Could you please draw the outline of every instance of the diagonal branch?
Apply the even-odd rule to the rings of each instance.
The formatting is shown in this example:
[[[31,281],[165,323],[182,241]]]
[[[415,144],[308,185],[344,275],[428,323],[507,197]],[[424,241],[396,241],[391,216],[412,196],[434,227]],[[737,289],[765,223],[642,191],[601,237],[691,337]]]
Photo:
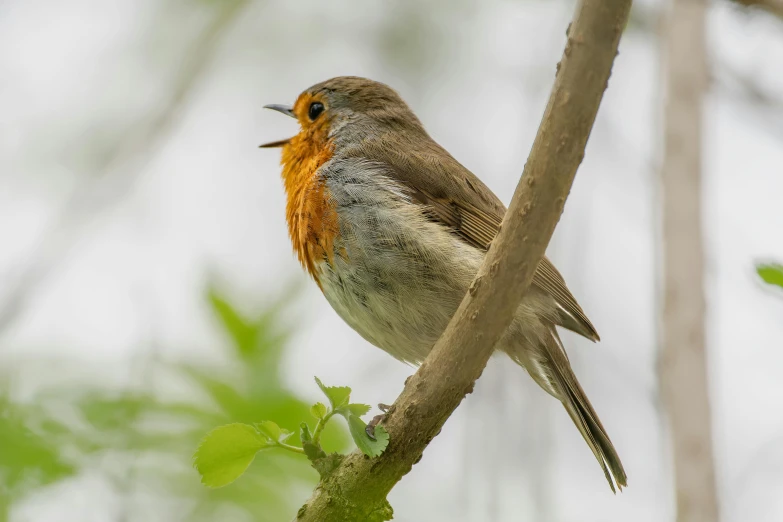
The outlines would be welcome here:
[[[447,328],[419,370],[409,378],[402,393],[390,410],[384,427],[390,434],[390,446],[380,458],[370,459],[357,452],[348,456],[338,468],[318,485],[309,501],[299,511],[296,520],[324,522],[380,522],[391,519],[392,510],[386,499],[393,486],[421,459],[424,450],[465,396],[470,393],[493,351],[494,346],[508,326],[554,231],[580,162],[609,77],[620,39],[630,11],[631,0],[580,0],[567,34],[567,42],[545,113],[522,176],[502,225],[501,232],[494,241],[477,276]]]

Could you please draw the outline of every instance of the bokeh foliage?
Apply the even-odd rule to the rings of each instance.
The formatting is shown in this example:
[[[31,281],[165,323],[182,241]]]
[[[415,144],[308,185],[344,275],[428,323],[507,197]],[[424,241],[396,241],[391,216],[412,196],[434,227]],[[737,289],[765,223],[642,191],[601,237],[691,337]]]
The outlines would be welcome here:
[[[164,500],[175,505],[176,520],[233,520],[278,521],[290,516],[319,478],[305,457],[281,452],[261,452],[240,481],[216,491],[202,487],[191,462],[193,450],[205,433],[219,425],[240,422],[250,423],[272,418],[283,428],[296,432],[302,419],[310,417],[310,404],[291,393],[281,375],[282,355],[290,337],[280,313],[289,305],[280,300],[251,318],[244,317],[225,295],[213,288],[207,292],[207,299],[225,339],[226,364],[218,365],[185,361],[173,363],[156,360],[147,361],[145,385],[125,391],[103,387],[93,382],[53,386],[39,391],[32,399],[14,402],[8,366],[0,395],[0,521],[9,520],[11,510],[35,491],[97,471],[106,477],[119,495],[134,499],[123,518],[129,521],[143,516],[132,507],[138,498]],[[334,450],[346,449],[348,439],[341,426],[330,425],[323,434],[324,445]],[[187,388],[186,401],[155,390],[162,380],[182,381]],[[165,512],[161,512],[160,521],[173,519]]]
[[[768,284],[783,289],[783,264],[777,263],[770,263],[768,264],[758,264],[756,268],[758,274],[763,281]]]

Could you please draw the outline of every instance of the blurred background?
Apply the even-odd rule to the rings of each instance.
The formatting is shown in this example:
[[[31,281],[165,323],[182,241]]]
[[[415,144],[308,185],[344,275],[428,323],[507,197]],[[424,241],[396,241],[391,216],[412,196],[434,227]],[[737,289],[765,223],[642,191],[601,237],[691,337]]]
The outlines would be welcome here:
[[[268,103],[290,103],[306,87],[335,75],[361,75],[389,83],[408,101],[435,139],[509,202],[541,118],[575,3],[567,0],[336,1],[238,0],[3,0],[0,11],[0,521],[93,521],[290,520],[318,480],[304,458],[269,452],[260,454],[247,474],[223,490],[204,489],[190,461],[198,440],[210,429],[226,422],[271,419],[291,430],[308,417],[308,405],[322,399],[312,377],[353,388],[355,401],[391,404],[412,369],[390,359],[343,324],[296,262],[287,237],[278,150],[258,150],[257,144],[293,135],[297,124],[261,107]],[[548,252],[602,335],[598,346],[564,334],[571,361],[623,459],[631,487],[614,497],[592,456],[563,410],[506,358],[496,358],[419,463],[389,496],[398,521],[660,521],[676,519],[671,439],[657,382],[662,273],[660,178],[667,78],[662,52],[669,3],[637,1],[578,177]],[[701,186],[707,362],[716,489],[722,521],[783,521],[783,294],[762,283],[753,268],[758,261],[783,260],[783,20],[762,9],[716,0],[707,7]],[[339,420],[326,435],[326,449],[348,451],[352,444]]]

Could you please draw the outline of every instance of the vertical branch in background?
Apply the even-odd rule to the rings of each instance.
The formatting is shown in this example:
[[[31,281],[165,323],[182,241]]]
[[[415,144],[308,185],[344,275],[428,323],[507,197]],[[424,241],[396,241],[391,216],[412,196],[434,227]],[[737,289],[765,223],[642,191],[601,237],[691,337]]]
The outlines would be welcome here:
[[[663,286],[662,343],[659,368],[659,379],[663,402],[668,415],[673,454],[678,522],[716,522],[718,518],[705,342],[704,252],[701,226],[701,155],[703,98],[707,82],[705,28],[706,0],[673,0],[663,27],[662,41],[666,83],[665,104],[664,158],[661,173],[663,230]]]

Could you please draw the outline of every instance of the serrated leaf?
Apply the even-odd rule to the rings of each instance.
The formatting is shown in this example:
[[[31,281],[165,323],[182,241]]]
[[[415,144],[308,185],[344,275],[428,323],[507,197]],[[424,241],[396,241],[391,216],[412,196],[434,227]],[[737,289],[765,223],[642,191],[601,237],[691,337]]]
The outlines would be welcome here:
[[[314,378],[319,387],[329,400],[332,408],[335,410],[349,403],[350,399],[351,388],[347,387],[328,387],[323,384],[318,377]]]
[[[348,412],[349,414],[354,415],[360,417],[366,414],[370,411],[371,407],[365,404],[354,403],[352,404],[348,404],[340,408],[336,413],[344,414],[344,412]]]
[[[313,416],[319,420],[324,418],[327,413],[327,407],[323,403],[319,402],[311,407],[310,411]]]
[[[381,426],[376,426],[374,432],[375,440],[371,439],[366,432],[366,425],[361,418],[353,415],[347,415],[347,419],[349,426],[349,430],[358,448],[366,455],[372,458],[380,456],[388,445],[389,440],[389,436],[385,429]]]
[[[239,423],[235,423],[216,428],[204,437],[194,455],[194,466],[201,475],[203,484],[215,488],[224,486],[229,484],[241,476],[252,462],[257,452],[269,446],[269,441],[252,426]]]
[[[262,421],[255,424],[256,428],[264,435],[273,441],[277,441],[282,434],[282,430],[275,422],[271,421]]]
[[[255,424],[256,427],[262,434],[270,439],[274,442],[285,442],[293,433],[287,430],[280,428],[274,421],[262,421]]]
[[[757,272],[763,281],[771,285],[774,285],[783,288],[783,265],[779,264],[759,264],[756,268]]]

